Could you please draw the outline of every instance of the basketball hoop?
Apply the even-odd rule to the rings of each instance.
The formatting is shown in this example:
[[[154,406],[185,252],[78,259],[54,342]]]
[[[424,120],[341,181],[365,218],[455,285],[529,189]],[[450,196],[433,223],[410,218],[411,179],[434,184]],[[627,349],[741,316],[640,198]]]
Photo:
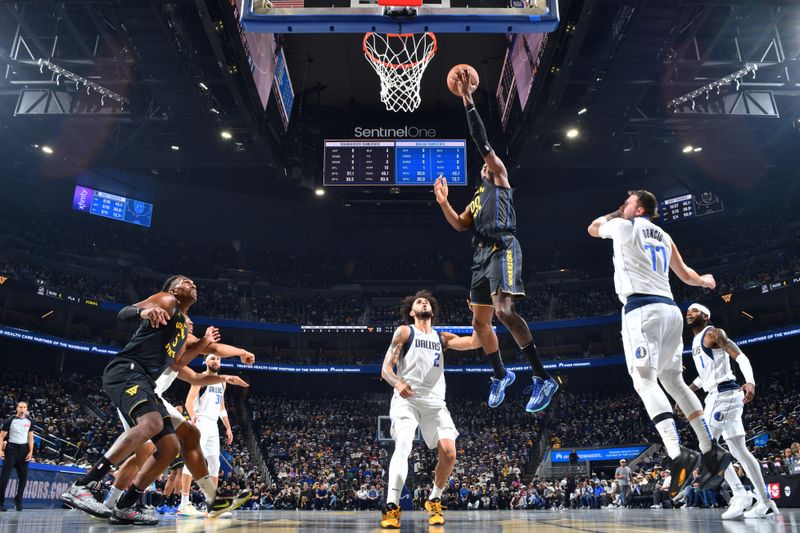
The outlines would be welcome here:
[[[421,104],[420,83],[424,72],[437,50],[437,40],[434,33],[428,32],[419,34],[409,33],[384,34],[369,32],[363,38],[363,50],[366,58],[379,77],[381,82],[380,99],[389,111],[414,111]]]

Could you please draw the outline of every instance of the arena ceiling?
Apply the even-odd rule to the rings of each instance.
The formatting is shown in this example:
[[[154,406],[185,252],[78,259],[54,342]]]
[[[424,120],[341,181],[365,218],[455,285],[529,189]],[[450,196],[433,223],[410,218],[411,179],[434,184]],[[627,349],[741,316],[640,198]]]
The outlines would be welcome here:
[[[38,0],[0,4],[0,140],[6,171],[29,172],[32,168],[66,176],[88,166],[121,168],[206,187],[261,193],[270,190],[292,194],[297,185],[315,183],[314,155],[338,111],[356,115],[375,112],[377,79],[360,55],[359,36],[289,36],[283,39],[296,96],[295,121],[286,134],[277,120],[261,109],[238,32],[237,21],[227,0]],[[678,180],[696,170],[720,174],[720,186],[734,186],[742,174],[757,175],[791,169],[790,147],[800,141],[800,7],[793,0],[560,0],[562,23],[549,40],[527,109],[513,120],[508,132],[492,127],[494,141],[518,174],[549,177],[520,183],[521,190],[548,192],[627,182],[646,173],[669,172]],[[476,63],[483,78],[478,98],[491,122],[492,101],[506,44],[503,35],[443,36],[439,54],[423,82],[423,114],[459,121],[458,103],[439,82],[450,64],[465,61]],[[732,84],[697,98],[694,110],[688,102],[672,110],[669,101],[738,71],[750,64],[759,68],[741,79],[738,92]],[[41,58],[129,99],[124,108],[81,84],[76,85],[37,63]],[[681,152],[685,144],[702,145],[703,152],[686,155]],[[56,151],[49,160],[39,151],[45,142]],[[569,127],[580,130],[575,140],[564,138]],[[222,129],[232,134],[228,141],[219,137]]]

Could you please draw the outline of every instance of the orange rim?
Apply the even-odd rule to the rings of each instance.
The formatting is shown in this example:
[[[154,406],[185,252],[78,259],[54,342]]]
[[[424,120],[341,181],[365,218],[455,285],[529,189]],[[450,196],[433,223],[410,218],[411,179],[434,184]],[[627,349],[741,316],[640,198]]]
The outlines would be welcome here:
[[[397,64],[383,61],[373,56],[370,52],[367,46],[367,40],[376,32],[367,32],[364,37],[362,44],[363,51],[366,57],[373,63],[396,69],[405,69],[414,67],[424,62],[428,62],[436,52],[438,44],[434,32],[425,32],[425,35],[429,36],[433,43],[433,49],[423,58],[415,62]],[[397,38],[412,37],[415,33],[387,33],[385,37],[392,38]]]

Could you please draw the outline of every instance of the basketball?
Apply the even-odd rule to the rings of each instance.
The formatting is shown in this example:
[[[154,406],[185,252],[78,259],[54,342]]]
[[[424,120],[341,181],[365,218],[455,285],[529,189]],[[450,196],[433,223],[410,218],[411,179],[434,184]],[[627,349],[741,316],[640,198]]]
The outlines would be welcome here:
[[[457,75],[462,69],[466,69],[469,73],[470,82],[473,86],[477,86],[479,83],[479,77],[477,72],[471,65],[465,64],[459,64],[452,67],[448,73],[447,78],[447,84],[450,91],[456,96],[460,96],[456,87]]]

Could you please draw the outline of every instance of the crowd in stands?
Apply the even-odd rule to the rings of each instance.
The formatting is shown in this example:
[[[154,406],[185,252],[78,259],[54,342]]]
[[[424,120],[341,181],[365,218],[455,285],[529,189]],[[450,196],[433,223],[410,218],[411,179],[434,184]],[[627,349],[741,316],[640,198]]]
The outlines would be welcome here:
[[[356,253],[289,255],[266,250],[258,243],[235,241],[226,243],[177,241],[136,227],[74,215],[54,216],[34,206],[1,202],[10,222],[0,230],[3,253],[0,257],[0,273],[53,290],[88,298],[126,303],[156,291],[166,275],[180,272],[197,278],[201,296],[195,311],[196,315],[309,325],[397,325],[396,305],[371,305],[371,299],[379,294],[372,285],[378,280],[469,286],[469,248],[455,253],[360,255]],[[719,287],[714,292],[673,283],[677,301],[704,299],[794,276],[800,272],[800,227],[795,222],[795,206],[764,210],[753,207],[668,226],[688,263],[716,275]],[[518,303],[518,312],[530,321],[578,318],[619,313],[620,305],[613,290],[609,244],[587,238],[585,244],[559,247],[537,245],[524,256],[528,298]],[[444,297],[439,323],[468,324],[472,319],[464,297]],[[320,292],[310,293],[305,289],[329,289],[337,285],[358,285],[365,283],[371,287],[363,293]],[[702,222],[703,232],[695,231]]]

